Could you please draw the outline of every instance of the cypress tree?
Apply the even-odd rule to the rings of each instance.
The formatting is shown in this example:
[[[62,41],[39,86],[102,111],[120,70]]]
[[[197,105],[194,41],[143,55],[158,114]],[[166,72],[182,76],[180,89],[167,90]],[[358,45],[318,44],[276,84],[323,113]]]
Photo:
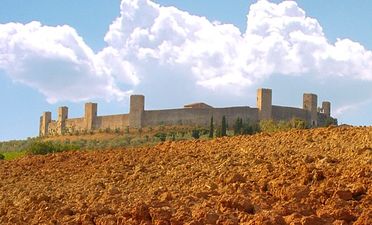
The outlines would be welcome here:
[[[209,138],[213,138],[214,132],[214,130],[213,117],[212,115],[210,122],[210,123]]]
[[[226,131],[227,127],[226,118],[224,115],[222,118],[221,136],[226,136]]]
[[[234,127],[234,135],[238,135],[242,134],[243,123],[242,118],[237,117],[239,118],[236,119],[233,129]]]

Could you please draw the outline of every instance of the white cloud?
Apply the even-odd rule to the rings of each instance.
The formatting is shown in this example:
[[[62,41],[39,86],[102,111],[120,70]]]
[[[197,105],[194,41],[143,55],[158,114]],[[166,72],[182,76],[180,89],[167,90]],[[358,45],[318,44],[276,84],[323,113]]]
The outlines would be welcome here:
[[[64,100],[75,101],[79,101],[97,97],[108,99],[121,99],[127,94],[118,88],[115,80],[108,69],[107,65],[88,47],[74,29],[68,26],[61,26],[53,27],[43,26],[38,22],[32,22],[24,25],[17,23],[0,24],[0,68],[4,69],[9,76],[16,82],[20,82],[36,89],[47,97],[48,102],[54,102]]]
[[[300,8],[295,1],[284,1],[278,4],[263,0],[251,5],[247,18],[247,29],[243,34],[234,25],[208,21],[205,17],[195,16],[173,7],[163,7],[149,0],[121,0],[121,14],[111,25],[104,39],[108,46],[95,55],[73,28],[66,26],[46,27],[34,22],[30,24],[0,24],[0,68],[4,69],[12,79],[22,82],[39,90],[51,101],[66,100],[83,100],[95,97],[102,97],[106,99],[120,99],[130,90],[140,88],[153,88],[155,92],[160,90],[155,88],[169,79],[169,72],[184,82],[171,85],[190,86],[236,93],[270,78],[274,74],[301,76],[311,74],[319,78],[326,77],[345,77],[361,80],[372,81],[372,52],[366,49],[360,44],[347,39],[339,39],[333,44],[327,40],[321,26],[317,20],[306,16],[305,11]],[[146,79],[154,83],[149,84]]]
[[[322,28],[316,19],[308,17],[295,1],[285,1],[279,4],[275,4],[265,0],[261,0],[251,6],[247,19],[247,30],[243,34],[234,25],[211,22],[204,17],[194,16],[173,7],[163,7],[148,0],[123,0],[121,4],[121,16],[114,21],[106,35],[105,39],[109,46],[123,52],[122,59],[131,62],[136,69],[138,62],[153,60],[165,68],[176,67],[180,69],[179,75],[184,75],[183,71],[186,70],[196,84],[209,89],[226,88],[234,91],[245,88],[269,78],[272,74],[293,75],[300,76],[304,74],[312,74],[320,78],[324,76],[331,77],[351,77],[358,79],[372,81],[372,52],[365,49],[358,43],[345,39],[339,40],[334,44],[329,43],[323,32]],[[152,75],[152,69],[142,70],[143,79]]]

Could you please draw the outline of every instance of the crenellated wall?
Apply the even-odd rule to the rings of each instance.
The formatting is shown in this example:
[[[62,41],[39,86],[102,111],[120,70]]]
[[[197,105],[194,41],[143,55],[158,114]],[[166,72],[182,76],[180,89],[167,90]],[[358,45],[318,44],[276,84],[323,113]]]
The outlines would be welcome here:
[[[85,122],[84,118],[73,118],[71,119],[67,119],[65,122],[65,127],[66,131],[72,132],[77,131],[82,131],[87,128],[85,126]]]
[[[258,121],[258,108],[242,107],[231,107],[229,108],[210,108],[200,109],[188,108],[180,109],[158,110],[152,110],[144,112],[143,123],[144,126],[169,125],[190,125],[205,126],[209,126],[210,120],[212,116],[217,125],[222,121],[222,117],[225,116],[227,120],[228,124],[233,124],[238,117],[247,120],[254,122],[254,123]]]
[[[287,121],[293,119],[291,118],[296,118],[301,119],[305,121],[309,122],[311,118],[310,117],[310,113],[306,110],[299,108],[289,107],[281,106],[277,106],[273,105],[272,108],[272,119],[276,121],[280,121],[282,120]]]
[[[129,115],[127,114],[123,114],[121,115],[102,116],[98,116],[95,122],[95,126],[100,129],[108,129],[106,128],[113,129],[121,129],[129,126]]]
[[[325,125],[329,119],[334,119],[330,116],[331,110],[331,103],[326,101],[322,103],[322,107],[317,108],[317,97],[315,94],[307,93],[303,95],[303,108],[298,108],[282,106],[272,105],[272,89],[258,89],[257,94],[257,108],[253,108],[246,106],[238,107],[214,108],[204,103],[197,103],[186,105],[185,108],[162,110],[145,110],[145,97],[142,95],[133,95],[130,99],[130,109],[128,114],[101,116],[97,116],[98,108],[96,103],[86,103],[84,117],[80,118],[68,118],[68,107],[60,107],[58,110],[58,117],[56,121],[51,119],[52,117],[50,112],[44,112],[40,119],[40,136],[63,134],[67,132],[84,131],[91,131],[103,129],[123,129],[128,127],[133,128],[138,128],[163,125],[177,125],[208,126],[212,115],[216,125],[220,125],[223,116],[225,116],[228,124],[233,125],[237,118],[241,118],[246,121],[248,120],[252,123],[256,123],[262,120],[288,121],[294,118],[302,119],[312,126]]]

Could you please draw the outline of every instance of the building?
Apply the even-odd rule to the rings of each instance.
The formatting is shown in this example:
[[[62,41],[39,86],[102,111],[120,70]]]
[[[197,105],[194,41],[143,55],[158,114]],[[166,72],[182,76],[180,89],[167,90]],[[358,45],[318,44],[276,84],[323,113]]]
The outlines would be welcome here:
[[[302,119],[313,127],[326,125],[327,121],[334,120],[331,116],[331,103],[326,101],[322,103],[322,107],[317,107],[317,95],[309,93],[303,94],[303,107],[301,108],[272,105],[272,89],[257,89],[257,108],[252,108],[247,106],[239,107],[215,108],[204,103],[196,103],[187,105],[183,108],[162,110],[145,110],[145,97],[142,95],[132,95],[130,98],[130,109],[128,114],[101,116],[97,115],[97,103],[86,103],[84,117],[80,118],[68,118],[68,107],[59,107],[57,120],[52,120],[52,112],[44,112],[40,119],[40,136],[59,135],[69,132],[82,131],[92,131],[108,129],[141,128],[162,125],[176,125],[209,126],[211,116],[213,116],[218,125],[222,117],[226,117],[228,124],[233,124],[237,118],[248,120],[252,123],[256,123],[262,120],[288,121],[294,118]]]

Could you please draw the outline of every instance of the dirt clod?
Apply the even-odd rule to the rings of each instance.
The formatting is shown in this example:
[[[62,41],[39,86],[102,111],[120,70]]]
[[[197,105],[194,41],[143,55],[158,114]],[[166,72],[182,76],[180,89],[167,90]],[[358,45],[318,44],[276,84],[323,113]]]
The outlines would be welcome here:
[[[333,127],[307,130],[296,130],[268,134],[264,133],[248,136],[228,137],[210,140],[167,142],[151,147],[88,152],[67,152],[42,156],[29,156],[13,161],[2,161],[0,165],[0,224],[165,224],[281,224],[286,225],[323,224],[327,225],[372,224],[372,153],[372,127]]]

